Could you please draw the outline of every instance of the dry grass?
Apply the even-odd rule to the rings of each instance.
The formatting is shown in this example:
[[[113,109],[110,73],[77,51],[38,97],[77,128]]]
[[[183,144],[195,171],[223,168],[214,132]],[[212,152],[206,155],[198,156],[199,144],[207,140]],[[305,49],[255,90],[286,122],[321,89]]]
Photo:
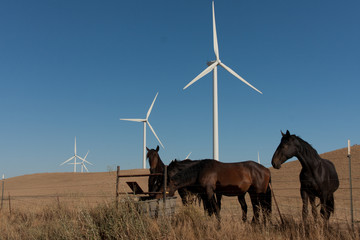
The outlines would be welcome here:
[[[290,217],[285,219],[285,225],[274,219],[271,223],[255,225],[250,223],[243,223],[238,216],[227,215],[223,217],[220,226],[215,217],[207,217],[199,207],[190,206],[186,207],[180,207],[175,215],[171,217],[163,217],[156,219],[152,219],[145,215],[140,214],[136,209],[135,204],[130,198],[125,198],[119,205],[118,210],[113,203],[105,203],[94,207],[84,206],[77,208],[73,208],[61,203],[43,207],[41,210],[13,211],[11,215],[3,212],[0,217],[0,239],[185,239],[189,240],[210,239],[332,239],[359,239],[359,226],[355,226],[355,232],[346,225],[333,222],[327,228],[320,222],[314,222],[304,226],[301,222]]]
[[[192,207],[184,208],[178,199],[176,215],[171,218],[160,218],[155,220],[139,214],[131,207],[132,203],[128,201],[117,210],[113,206],[115,192],[116,172],[88,173],[46,173],[21,176],[5,180],[5,197],[3,209],[0,213],[0,239],[145,239],[241,239],[359,239],[359,225],[355,224],[355,231],[351,231],[349,227],[350,217],[349,187],[347,149],[344,148],[320,155],[334,162],[340,179],[340,187],[335,194],[335,214],[331,216],[329,227],[324,229],[320,223],[311,223],[304,227],[300,218],[302,205],[299,190],[300,183],[298,178],[301,167],[298,161],[286,163],[280,170],[271,169],[272,177],[272,185],[281,211],[286,221],[285,225],[280,224],[279,216],[273,203],[272,224],[255,226],[241,221],[241,210],[236,197],[224,197],[221,212],[222,220],[220,230],[216,220],[205,215],[200,207]],[[354,216],[356,221],[360,221],[360,146],[352,146],[352,167],[354,206]],[[130,191],[125,181],[137,181],[143,189],[147,191],[147,178],[136,178],[121,179],[120,190],[126,192]],[[120,174],[137,174],[148,173],[148,170],[141,170],[122,170]],[[249,207],[248,212],[248,220],[252,217],[252,209],[248,196],[246,196]],[[9,212],[8,195],[11,195],[11,216]]]

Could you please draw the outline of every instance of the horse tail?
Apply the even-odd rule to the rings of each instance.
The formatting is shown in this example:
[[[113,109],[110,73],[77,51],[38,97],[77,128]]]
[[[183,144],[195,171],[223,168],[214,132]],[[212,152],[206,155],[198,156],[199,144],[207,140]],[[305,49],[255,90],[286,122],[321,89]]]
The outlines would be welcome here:
[[[270,214],[272,211],[272,194],[270,186],[271,182],[271,176],[269,180],[269,181],[265,194],[263,201],[263,202],[262,206],[267,214]]]
[[[326,201],[326,206],[328,210],[330,213],[334,213],[335,207],[334,198],[333,193],[331,194],[330,195]]]

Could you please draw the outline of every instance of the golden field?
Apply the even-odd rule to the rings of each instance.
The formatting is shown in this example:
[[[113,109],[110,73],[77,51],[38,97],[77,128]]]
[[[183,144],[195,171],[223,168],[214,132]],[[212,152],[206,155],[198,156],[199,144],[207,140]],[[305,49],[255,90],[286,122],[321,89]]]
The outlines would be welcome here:
[[[80,173],[43,173],[27,175],[6,179],[5,182],[3,210],[8,209],[8,199],[10,195],[12,209],[33,209],[40,208],[47,204],[69,203],[74,205],[85,204],[95,205],[99,203],[115,200],[116,171],[110,171],[108,172]],[[296,217],[301,216],[301,200],[299,190],[300,185],[298,176],[302,167],[298,161],[292,161],[284,164],[280,170],[270,168],[272,175],[272,186],[282,214],[289,215]],[[330,160],[335,164],[340,180],[340,186],[335,195],[335,214],[330,218],[333,220],[350,221],[350,206],[349,173],[347,153],[347,148],[341,149],[321,154],[322,157]],[[352,171],[353,191],[354,215],[355,220],[360,220],[360,146],[356,145],[351,147],[352,157]],[[241,210],[236,197],[224,197],[223,204],[222,214],[241,215]],[[129,192],[130,188],[126,185],[125,181],[137,181],[144,191],[147,191],[147,177],[141,177],[137,178],[121,178],[119,190],[123,192]],[[146,169],[136,169],[134,170],[121,170],[120,175],[135,174],[142,174],[150,172]],[[251,217],[251,203],[247,197],[249,217]],[[273,215],[276,219],[278,216],[273,200]],[[177,205],[181,205],[179,200]]]

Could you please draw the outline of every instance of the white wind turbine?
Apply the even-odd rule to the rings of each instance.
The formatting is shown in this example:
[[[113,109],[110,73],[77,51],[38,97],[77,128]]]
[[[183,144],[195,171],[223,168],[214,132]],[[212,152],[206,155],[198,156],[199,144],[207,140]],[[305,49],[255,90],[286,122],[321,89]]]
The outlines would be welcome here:
[[[217,77],[217,66],[219,65],[246,84],[258,92],[262,94],[262,92],[257,89],[245,80],[235,72],[223,63],[221,61],[219,57],[219,53],[217,37],[216,28],[215,18],[214,1],[212,3],[213,27],[213,40],[214,52],[217,59],[211,62],[208,62],[208,67],[196,77],[183,88],[184,90],[204,76],[213,70],[213,159],[219,160],[219,150],[218,129],[218,100]]]
[[[74,156],[73,156],[61,164],[60,165],[60,166],[72,160],[73,158],[74,160],[74,162],[70,164],[74,164],[74,172],[76,172],[76,165],[78,164],[76,160],[78,157],[79,159],[84,161],[84,159],[77,155],[76,150],[76,136],[75,139],[74,152]]]
[[[84,158],[83,157],[82,162],[70,163],[68,164],[75,164],[73,165],[78,164],[82,165],[81,166],[81,171],[83,174],[84,167],[87,173],[88,171],[89,173],[87,166],[86,168],[85,162],[91,165],[93,165],[93,164],[86,160],[87,154],[88,156],[89,151],[88,151]]]
[[[121,119],[119,120],[138,122],[143,122],[143,127],[144,131],[143,138],[143,169],[147,168],[146,167],[146,129],[146,124],[147,124],[160,144],[164,148],[163,144],[162,143],[156,134],[154,130],[148,120],[150,114],[156,99],[158,95],[158,93],[157,93],[146,115],[146,118],[144,119]]]

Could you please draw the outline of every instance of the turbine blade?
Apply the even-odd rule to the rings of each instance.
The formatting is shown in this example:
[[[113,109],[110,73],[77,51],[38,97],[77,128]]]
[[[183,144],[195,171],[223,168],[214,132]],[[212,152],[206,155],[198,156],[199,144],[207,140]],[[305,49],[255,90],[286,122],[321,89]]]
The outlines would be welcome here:
[[[139,122],[143,122],[147,120],[145,119],[119,119],[121,120],[128,121]]]
[[[183,90],[184,90],[194,83],[207,74],[215,68],[219,63],[218,61],[215,61],[213,64],[208,67],[196,77],[183,88]]]
[[[146,117],[147,120],[151,112],[156,99],[158,95],[158,93],[157,93],[148,111]]]
[[[213,39],[214,51],[216,58],[216,60],[219,60],[219,53],[218,44],[216,28],[215,15],[214,4],[214,0],[212,3],[213,22]]]
[[[148,120],[147,123],[153,133],[157,139],[159,143],[160,143],[163,148],[164,148],[163,144],[162,143],[156,134],[154,130]]]
[[[192,152],[190,152],[186,157],[185,159],[188,159]]]
[[[72,157],[60,164],[60,166],[68,162],[74,158],[76,156],[74,156]]]
[[[89,172],[88,169],[84,163],[83,166],[87,172]]]
[[[85,160],[89,152],[89,149],[87,153],[84,158]]]
[[[81,163],[85,162],[91,165],[93,165],[93,164],[86,160],[78,156],[75,156],[84,162]]]
[[[239,79],[247,85],[255,90],[261,94],[263,93],[261,91],[257,89],[245,80],[234,71],[227,66],[221,62],[220,61],[220,65],[233,75]]]

